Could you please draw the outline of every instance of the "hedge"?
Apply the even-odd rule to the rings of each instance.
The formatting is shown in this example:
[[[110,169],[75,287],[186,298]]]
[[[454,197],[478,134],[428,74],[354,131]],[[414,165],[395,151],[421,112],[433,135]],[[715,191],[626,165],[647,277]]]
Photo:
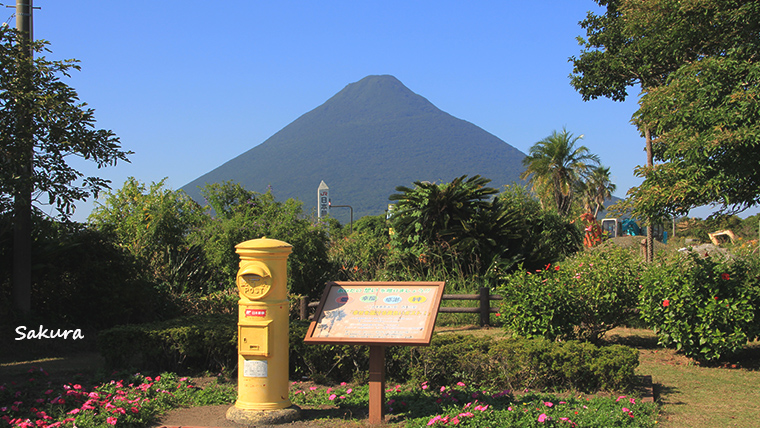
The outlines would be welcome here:
[[[578,341],[552,342],[542,338],[507,338],[498,340],[485,336],[450,334],[441,335],[435,334],[430,347],[387,347],[386,352],[386,372],[388,380],[402,383],[408,381],[440,386],[462,382],[484,388],[533,389],[556,390],[572,388],[584,391],[630,389],[634,384],[634,371],[638,364],[638,350],[620,345],[600,346]],[[121,326],[102,332],[99,337],[99,348],[110,368],[162,371],[194,370],[199,371],[233,370],[237,362],[236,321],[234,315],[197,315],[154,324]],[[289,342],[290,377],[298,380],[306,378],[321,382],[363,382],[367,380],[369,362],[368,347],[347,345],[307,345],[303,341],[309,322],[291,321]]]

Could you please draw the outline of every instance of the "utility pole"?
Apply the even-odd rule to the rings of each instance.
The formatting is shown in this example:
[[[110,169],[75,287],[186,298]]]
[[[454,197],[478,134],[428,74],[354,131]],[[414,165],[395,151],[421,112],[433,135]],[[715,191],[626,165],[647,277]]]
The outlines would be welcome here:
[[[22,184],[15,190],[14,199],[14,229],[13,252],[13,285],[12,290],[14,307],[24,316],[28,315],[31,310],[31,251],[32,247],[31,232],[32,221],[31,214],[32,192],[32,166],[34,149],[31,111],[21,106],[19,114],[16,136],[20,144],[25,147],[26,155],[18,171]],[[33,62],[32,35],[33,19],[32,21],[33,0],[16,0],[16,28],[21,34],[20,42],[24,52],[29,56],[24,60]],[[31,90],[31,76],[25,76],[27,90]],[[19,68],[28,70],[31,74],[32,65],[27,66],[20,64]]]

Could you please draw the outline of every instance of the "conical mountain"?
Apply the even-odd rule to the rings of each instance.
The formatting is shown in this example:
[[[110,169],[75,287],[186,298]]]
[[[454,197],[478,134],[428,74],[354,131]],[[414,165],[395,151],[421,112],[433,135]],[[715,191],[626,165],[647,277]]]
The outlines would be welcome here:
[[[519,180],[525,154],[473,124],[443,112],[423,97],[412,92],[392,75],[368,76],[347,86],[320,106],[300,117],[262,143],[184,186],[184,190],[197,200],[201,199],[199,189],[206,184],[231,180],[240,183],[250,190],[264,193],[270,185],[276,200],[295,198],[303,201],[306,213],[316,208],[318,187],[323,180],[329,187],[333,205],[352,205],[355,218],[383,213],[396,186],[411,186],[414,181],[446,182],[461,175],[480,175],[492,180],[491,187],[499,187]],[[340,211],[334,208],[331,214],[342,221],[349,219]]]

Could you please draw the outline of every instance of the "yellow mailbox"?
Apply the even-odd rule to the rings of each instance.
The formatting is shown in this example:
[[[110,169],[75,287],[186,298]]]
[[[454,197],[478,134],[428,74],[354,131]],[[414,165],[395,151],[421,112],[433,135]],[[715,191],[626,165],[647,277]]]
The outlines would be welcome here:
[[[227,418],[242,424],[267,421],[273,418],[283,422],[297,418],[298,410],[289,400],[288,366],[289,326],[289,302],[287,298],[287,259],[293,247],[285,242],[273,239],[261,238],[240,243],[235,247],[240,259],[236,282],[240,294],[238,325],[238,397],[234,406],[227,411]]]

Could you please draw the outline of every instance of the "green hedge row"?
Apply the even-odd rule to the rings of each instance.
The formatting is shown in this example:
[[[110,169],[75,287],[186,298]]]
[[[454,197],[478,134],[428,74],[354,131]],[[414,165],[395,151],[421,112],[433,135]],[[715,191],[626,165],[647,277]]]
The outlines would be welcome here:
[[[505,388],[514,390],[527,388],[549,390],[561,390],[570,388],[585,391],[606,390],[617,391],[629,389],[635,384],[635,369],[638,365],[638,350],[621,345],[601,346],[579,341],[552,342],[542,338],[507,338],[496,340],[489,337],[478,337],[470,335],[437,335],[429,347],[413,349],[413,363],[410,368],[410,378],[415,381],[438,385],[450,385],[460,381],[482,387]]]
[[[499,340],[484,336],[446,334],[435,335],[430,347],[388,347],[386,351],[386,373],[389,381],[427,383],[432,386],[450,385],[461,381],[470,385],[487,388],[558,390],[572,388],[584,391],[607,390],[626,390],[634,385],[634,371],[638,364],[638,350],[620,345],[599,347],[587,342],[552,342],[542,338],[507,338]],[[160,323],[116,327],[101,333],[99,340],[100,350],[111,368],[163,371],[194,370],[233,370],[237,361],[236,340],[236,320],[231,314],[187,317]],[[290,327],[290,376],[294,379],[308,378],[321,382],[362,382],[367,380],[369,361],[368,346],[334,345],[308,345],[303,342],[309,322],[292,321]]]
[[[98,337],[98,348],[108,368],[148,370],[159,372],[166,371],[217,371],[236,367],[237,359],[237,314],[214,314],[189,316],[148,324],[118,326],[101,332]]]

